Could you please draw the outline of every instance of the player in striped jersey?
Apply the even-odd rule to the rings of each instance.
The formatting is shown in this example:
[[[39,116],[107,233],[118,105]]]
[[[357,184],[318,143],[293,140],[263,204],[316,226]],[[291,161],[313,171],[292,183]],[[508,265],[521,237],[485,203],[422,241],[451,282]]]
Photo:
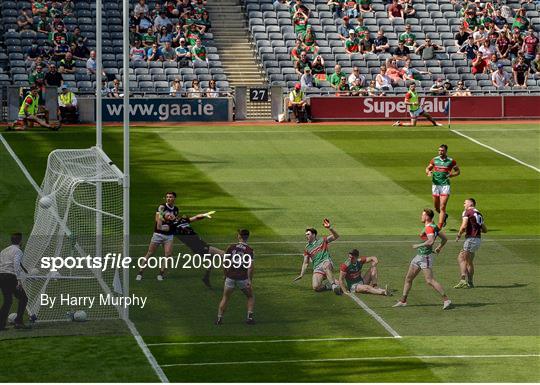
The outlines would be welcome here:
[[[348,294],[352,292],[361,293],[368,293],[380,295],[390,295],[390,293],[387,286],[383,289],[377,287],[378,272],[377,268],[378,258],[374,256],[360,256],[358,249],[354,249],[349,252],[347,260],[340,265],[340,274],[339,283],[344,293]],[[370,263],[370,267],[366,273],[362,276],[361,271],[364,264]]]
[[[411,262],[405,279],[402,298],[392,307],[402,307],[407,306],[407,298],[413,282],[420,271],[422,271],[427,284],[429,285],[441,295],[443,300],[443,310],[451,308],[451,302],[445,293],[444,289],[441,284],[434,279],[432,268],[435,255],[439,253],[447,242],[447,238],[433,222],[434,213],[433,210],[427,208],[422,211],[421,220],[424,225],[420,237],[424,242],[413,245],[413,249],[417,249],[417,254]],[[433,246],[437,237],[441,239],[440,245],[433,251]]]
[[[312,289],[318,292],[332,289],[336,295],[340,295],[342,292],[340,287],[336,282],[333,275],[333,263],[328,248],[329,244],[339,238],[339,234],[333,229],[329,220],[325,218],[322,225],[329,230],[331,234],[327,237],[317,238],[317,230],[313,228],[307,228],[305,234],[307,242],[304,253],[304,257],[300,275],[293,280],[293,282],[301,279],[304,275],[310,262],[312,262],[313,267],[312,284]],[[323,284],[325,277],[327,280],[327,285]]]
[[[442,126],[442,124],[435,121],[435,120],[429,113],[424,110],[422,106],[417,92],[416,91],[416,85],[414,81],[410,85],[408,91],[405,96],[404,103],[408,106],[409,110],[409,114],[411,118],[410,123],[403,123],[399,120],[394,123],[393,126],[416,126],[417,120],[420,115],[424,117],[431,122],[433,126]]]

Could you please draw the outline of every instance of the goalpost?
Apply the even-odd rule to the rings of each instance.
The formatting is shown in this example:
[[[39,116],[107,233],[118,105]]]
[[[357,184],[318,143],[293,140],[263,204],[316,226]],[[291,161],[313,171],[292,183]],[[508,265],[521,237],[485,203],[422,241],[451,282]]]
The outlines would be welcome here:
[[[115,297],[129,295],[129,269],[109,268],[105,270],[84,268],[64,268],[55,272],[41,268],[42,258],[53,257],[64,259],[91,257],[103,258],[109,253],[115,253],[117,258],[129,258],[129,213],[130,163],[129,146],[129,39],[127,33],[129,29],[129,0],[123,0],[123,26],[124,30],[123,51],[123,171],[116,167],[103,150],[102,139],[102,31],[102,0],[96,1],[96,145],[89,149],[55,150],[49,155],[46,172],[36,203],[33,228],[25,249],[23,263],[29,274],[22,283],[29,299],[27,309],[31,317],[35,315],[38,320],[66,320],[66,311],[85,310],[89,319],[107,319],[116,318],[129,319],[128,307],[103,306],[95,302],[92,308],[58,304],[60,294],[67,294],[77,297],[95,297],[97,302],[101,295]],[[43,294],[58,297],[54,307],[42,305],[41,298]]]

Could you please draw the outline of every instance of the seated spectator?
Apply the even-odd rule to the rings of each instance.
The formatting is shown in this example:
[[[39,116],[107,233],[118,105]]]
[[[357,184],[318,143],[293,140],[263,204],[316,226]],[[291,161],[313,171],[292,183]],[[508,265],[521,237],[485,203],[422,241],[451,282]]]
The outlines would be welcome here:
[[[68,34],[68,42],[72,47],[73,48],[76,43],[80,40],[81,40],[86,44],[87,44],[88,38],[83,36],[80,27],[76,26],[75,26],[72,32]]]
[[[115,78],[113,81],[112,87],[110,88],[109,88],[107,96],[109,97],[118,98],[122,97],[125,95],[121,92],[120,87],[120,82],[119,80]]]
[[[307,89],[308,88],[316,87],[316,80],[312,74],[311,69],[311,68],[306,66],[302,75],[300,78],[300,83],[303,90]]]
[[[191,54],[189,48],[187,47],[186,40],[183,38],[180,39],[180,44],[175,50],[176,55],[176,59],[179,63],[179,67],[186,67],[190,65],[191,63]]]
[[[449,94],[453,91],[453,87],[450,81],[445,79],[443,85],[446,92],[446,95],[451,95]]]
[[[73,56],[74,58],[79,60],[83,60],[87,59],[91,55],[91,51],[89,49],[85,44],[83,39],[79,38],[75,47],[72,52],[73,52]]]
[[[400,0],[400,3],[403,8],[405,18],[411,18],[415,16],[416,12],[416,10],[414,9],[412,0]]]
[[[496,31],[500,32],[504,29],[503,28],[507,23],[507,22],[506,18],[502,16],[502,13],[500,8],[495,10],[495,16],[493,17],[493,21],[494,27]]]
[[[34,0],[32,3],[32,12],[34,16],[38,15],[47,14],[48,12],[48,7],[47,3],[43,0]]]
[[[516,28],[521,32],[525,32],[528,28],[530,23],[526,16],[526,12],[525,8],[520,8],[516,13],[514,20],[511,27],[512,29]]]
[[[37,25],[37,32],[40,33],[44,34],[48,36],[52,31],[52,26],[50,21],[47,15],[47,13],[43,13],[39,15],[39,19]]]
[[[464,26],[460,25],[457,33],[456,33],[454,38],[456,47],[460,48],[467,42],[470,35],[469,32],[466,31]]]
[[[157,15],[153,21],[154,26],[157,30],[161,30],[164,26],[166,30],[168,30],[172,27],[172,23],[170,19],[169,19],[167,15],[166,10],[162,9],[161,11],[160,9],[158,16]]]
[[[473,36],[469,36],[466,43],[460,48],[459,52],[464,53],[466,57],[468,60],[472,60],[475,58],[478,51],[478,45],[474,43],[474,39]]]
[[[87,73],[91,75],[95,75],[97,66],[96,59],[96,51],[92,50],[90,53],[90,57],[88,59],[86,65]]]
[[[67,52],[62,60],[60,60],[59,67],[59,72],[63,74],[71,74],[75,73],[76,62],[75,61],[71,52]]]
[[[540,79],[540,52],[538,53],[537,53],[535,58],[530,64],[530,70],[531,74],[534,74],[534,78],[538,79],[539,77]]]
[[[58,95],[58,113],[59,119],[61,123],[78,123],[77,99],[74,93],[69,90],[64,84],[60,88],[60,92]]]
[[[192,81],[192,86],[193,87],[189,88],[187,95],[188,98],[202,98],[203,94],[202,90],[200,87],[199,81],[196,79]]]
[[[157,38],[157,42],[160,46],[164,46],[167,41],[172,42],[172,33],[170,33],[167,29],[167,27],[161,27],[156,37]]]
[[[398,2],[398,0],[392,0],[392,4],[388,7],[387,11],[389,20],[392,21],[396,19],[404,20],[404,12],[403,8]]]
[[[171,41],[165,41],[165,46],[161,48],[162,55],[164,60],[167,61],[176,61],[176,53],[175,49],[173,49],[171,45]]]
[[[498,70],[492,73],[491,79],[493,86],[499,89],[512,86],[510,82],[511,78],[510,74],[504,70],[504,65],[500,63],[497,66]]]
[[[27,49],[26,54],[26,61],[30,63],[35,61],[36,59],[42,55],[42,50],[38,45],[38,40],[33,40],[31,46]]]
[[[299,8],[294,14],[292,19],[293,23],[294,29],[295,34],[301,34],[305,32],[306,31],[306,27],[308,23],[308,15],[304,12],[303,8]]]
[[[397,68],[397,60],[393,58],[388,58],[386,61],[386,72],[387,76],[391,79],[392,84],[397,84],[400,82],[399,81],[403,80],[403,71]]]
[[[316,42],[316,37],[313,31],[313,29],[311,25],[307,25],[305,33],[301,35],[302,47],[303,50],[310,53],[317,54],[319,48]]]
[[[289,97],[287,102],[288,106],[289,118],[293,113],[296,119],[296,123],[307,122],[311,121],[310,107],[304,92],[301,88],[301,84],[296,82],[294,89],[289,93]]]
[[[35,71],[30,74],[28,78],[28,82],[30,86],[32,86],[43,87],[45,83],[45,72],[43,72],[43,66],[41,65],[37,65]]]
[[[63,16],[72,16],[74,13],[75,5],[73,1],[69,0],[63,2],[63,6],[62,10]]]
[[[492,47],[489,40],[485,40],[479,48],[479,50],[478,51],[482,53],[484,57],[491,57],[496,51],[495,52],[495,47]]]
[[[41,56],[44,62],[49,62],[53,60],[54,54],[54,50],[53,45],[50,41],[45,41],[43,44],[42,48],[42,52]]]
[[[357,0],[347,0],[345,3],[345,14],[351,18],[355,18],[359,16],[360,12],[359,7],[359,3],[358,5]]]
[[[331,12],[337,17],[340,18],[343,16],[345,1],[343,0],[330,0],[326,3],[330,8]]]
[[[496,40],[496,52],[498,56],[502,59],[504,59],[508,58],[509,51],[510,45],[510,41],[507,36],[503,33],[499,33],[499,34]]]
[[[176,77],[171,84],[170,91],[170,96],[177,97],[182,97],[184,94],[182,88],[182,84],[180,78]]]
[[[210,20],[208,11],[205,10],[202,14],[200,19],[197,19],[196,24],[200,27],[202,28],[202,34],[209,33],[211,29],[211,22]]]
[[[478,53],[476,57],[472,62],[472,68],[471,70],[472,74],[487,73],[487,70],[489,63],[486,57],[485,57],[480,53]]]
[[[49,4],[49,15],[54,17],[58,16],[62,18],[63,16],[63,4],[62,4],[55,0],[51,0]]]
[[[45,76],[44,80],[46,86],[58,87],[62,86],[64,81],[63,78],[62,74],[58,72],[55,64],[50,64],[49,66],[49,70]]]
[[[527,80],[529,71],[529,67],[522,56],[519,56],[513,65],[512,68],[514,83],[515,87],[527,88]]]
[[[348,16],[344,16],[342,22],[342,23],[338,28],[338,34],[341,40],[345,41],[349,36],[349,30],[353,29],[353,25],[349,23],[349,19],[350,20]]]
[[[30,9],[26,7],[22,9],[21,14],[18,16],[17,20],[18,30],[20,31],[29,30],[33,30],[34,22],[32,17],[32,13]]]
[[[385,66],[381,66],[380,69],[380,73],[376,75],[375,82],[376,88],[382,91],[391,91],[393,88],[391,79],[387,74],[386,72],[387,70]]]
[[[359,9],[361,13],[364,13],[373,12],[372,1],[373,0],[360,0],[359,3]]]
[[[130,48],[130,52],[129,57],[130,55],[130,60],[134,62],[139,61],[146,61],[146,49],[142,47],[141,41],[137,39],[134,46]]]
[[[420,55],[423,60],[431,60],[435,58],[436,56],[435,51],[439,50],[443,50],[443,48],[436,44],[433,44],[430,38],[426,38],[424,43],[419,46],[416,50],[415,53],[419,55]]]
[[[54,15],[52,23],[52,30],[54,31],[58,30],[58,26],[62,26],[63,31],[65,32],[65,25],[62,19],[61,15],[57,14],[55,15]]]
[[[305,51],[301,53],[299,60],[298,60],[294,63],[294,67],[295,71],[298,76],[302,76],[304,74],[304,70],[307,66],[309,68],[311,67],[311,63],[308,57],[306,52]]]
[[[356,37],[355,32],[352,28],[350,31],[349,29],[349,36],[347,40],[345,42],[345,49],[346,53],[350,55],[355,54],[360,52],[360,47],[359,49],[360,42],[358,38]]]
[[[464,82],[461,80],[460,79],[457,83],[457,87],[456,88],[451,94],[451,96],[470,96],[472,95],[470,91],[464,87]]]
[[[149,10],[148,5],[147,5],[145,0],[139,0],[137,4],[135,5],[134,9],[134,13],[137,14],[148,14],[149,12]]]
[[[442,96],[447,94],[447,91],[444,85],[444,80],[442,77],[438,77],[431,87],[430,86],[430,91],[431,95],[436,96]]]
[[[162,47],[159,47],[157,43],[154,43],[151,48],[148,49],[146,54],[147,58],[147,62],[158,61],[163,61],[163,54],[161,48]]]
[[[484,43],[484,41],[488,39],[488,32],[483,25],[479,25],[478,28],[472,35],[474,39],[474,43],[480,46]]]
[[[179,22],[177,25],[176,24],[174,30],[172,33],[172,46],[175,48],[179,46],[180,44],[180,39],[184,38],[184,34],[183,31],[182,26]]]
[[[148,14],[139,14],[135,13],[134,24],[135,22],[137,32],[142,33],[152,30],[153,32],[153,24],[152,20]]]
[[[59,44],[55,47],[54,52],[54,59],[57,63],[58,62],[65,58],[66,54],[70,52],[70,48],[65,40],[61,40]]]
[[[383,30],[379,30],[376,37],[373,42],[373,52],[376,53],[384,53],[389,51],[389,44],[388,40],[386,36],[384,36],[384,32]]]
[[[59,24],[53,32],[49,35],[49,39],[53,44],[55,46],[59,45],[63,41],[67,42],[67,34],[64,28],[63,24]]]
[[[376,82],[375,80],[371,80],[368,87],[366,91],[367,95],[372,97],[381,96],[386,96],[385,92],[381,90],[376,87]]]
[[[410,48],[406,47],[403,41],[398,41],[398,46],[393,49],[392,52],[394,58],[398,60],[405,61],[408,57],[409,59],[410,52]]]
[[[337,84],[336,91],[336,96],[349,96],[350,92],[350,88],[347,82],[347,78],[344,76],[342,78],[341,76],[339,83]]]
[[[353,96],[362,96],[367,95],[367,91],[366,91],[361,83],[361,79],[360,78],[356,78],[353,82],[352,84],[349,84],[350,90],[350,95]]]
[[[529,63],[534,59],[539,47],[539,40],[535,33],[535,28],[529,27],[527,36],[525,36],[523,40],[523,44],[521,50],[524,54],[525,62]]]
[[[499,60],[496,54],[492,54],[489,58],[489,60],[488,73],[492,73],[497,71],[498,70]]]
[[[154,33],[154,30],[151,28],[149,28],[146,33],[145,32],[142,36],[142,45],[146,48],[150,48],[155,44],[157,43],[157,37]]]
[[[216,82],[213,78],[209,81],[209,85],[205,92],[205,96],[209,98],[216,98],[221,96],[220,91],[217,87]]]
[[[203,35],[201,31],[197,25],[193,23],[191,24],[187,24],[184,26],[185,30],[185,35],[188,47],[193,47],[196,43],[197,39],[201,39]]]
[[[291,51],[291,60],[294,62],[299,60],[301,55],[304,50],[303,46],[302,41],[301,39],[296,39],[295,44]]]
[[[512,33],[508,50],[509,55],[508,55],[511,60],[512,60],[516,59],[519,55],[520,54],[524,39],[522,37],[520,32],[516,30],[516,31]]]
[[[326,80],[326,72],[324,62],[324,60],[321,55],[317,55],[313,61],[311,66],[312,70],[312,75],[319,80]]]
[[[207,51],[205,46],[202,45],[202,42],[200,38],[196,40],[196,44],[191,48],[191,58],[193,62],[202,62],[206,63],[207,66],[208,64]]]
[[[361,15],[357,17],[357,24],[355,28],[354,29],[356,36],[361,40],[368,40],[370,39],[370,35],[368,27],[365,26],[363,17]]]
[[[355,84],[359,85],[360,87],[364,87],[365,83],[365,78],[366,77],[361,74],[360,75],[359,67],[355,66],[351,74],[348,78],[348,83],[351,88]]]
[[[334,73],[330,75],[329,79],[328,80],[332,87],[337,89],[337,87],[340,82],[342,77],[346,77],[346,75],[342,70],[340,65],[336,64],[334,68]]]

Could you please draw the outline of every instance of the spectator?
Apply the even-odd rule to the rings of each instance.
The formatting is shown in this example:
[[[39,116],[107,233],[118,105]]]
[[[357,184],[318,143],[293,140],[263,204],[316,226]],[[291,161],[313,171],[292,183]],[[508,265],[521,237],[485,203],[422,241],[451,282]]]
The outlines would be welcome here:
[[[87,73],[90,75],[94,75],[96,74],[97,64],[96,57],[96,53],[94,50],[90,52],[90,56],[86,64]],[[106,76],[104,72],[102,70],[102,76]]]
[[[301,39],[296,39],[295,44],[291,51],[291,60],[294,62],[299,60],[302,52],[304,52],[303,44]]]
[[[367,89],[367,95],[372,97],[381,96],[386,96],[385,92],[381,90],[376,87],[376,82],[375,80],[371,80]]]
[[[353,96],[360,96],[367,95],[367,91],[364,89],[360,78],[356,78],[353,82],[352,84],[349,84],[350,90],[350,95]]]
[[[507,58],[509,53],[510,41],[507,36],[503,33],[499,33],[499,34],[496,40],[496,52],[499,57],[503,59]]]
[[[403,75],[402,76],[403,80],[408,81],[413,81],[420,80],[420,75],[430,75],[432,74],[428,71],[421,71],[411,67],[411,59],[407,59],[404,66],[401,70]]]
[[[450,95],[450,93],[453,89],[451,82],[448,80],[444,80],[444,81],[443,85],[446,92],[445,95]]]
[[[64,81],[63,78],[62,74],[58,72],[55,64],[50,64],[48,73],[46,74],[44,79],[46,87],[47,86],[60,87],[62,86]]]
[[[55,47],[54,52],[54,59],[57,63],[58,62],[65,58],[66,54],[71,51],[66,41],[62,39],[59,44]]]
[[[76,62],[75,61],[71,52],[67,52],[62,60],[60,60],[59,67],[59,72],[63,74],[71,74],[75,73]]]
[[[294,63],[294,67],[295,71],[298,76],[302,76],[304,74],[304,70],[306,67],[310,68],[311,64],[305,51],[303,51],[300,56],[299,60]]]
[[[168,29],[167,31],[167,27],[161,27],[156,37],[157,41],[158,44],[163,47],[167,41],[172,42],[172,33],[169,33]]]
[[[342,22],[342,23],[338,28],[338,34],[340,38],[340,39],[344,41],[348,39],[349,35],[349,30],[353,29],[353,27],[349,22],[349,18],[348,16],[344,16]]]
[[[345,42],[345,49],[346,53],[350,55],[355,54],[360,52],[360,47],[359,49],[360,42],[358,38],[356,37],[355,32],[352,28],[350,31],[349,29],[349,36],[347,40]]]
[[[409,58],[410,53],[410,49],[406,46],[405,45],[403,41],[398,41],[398,46],[393,49],[392,52],[394,58],[398,60],[404,61],[408,58]]]
[[[388,58],[386,61],[386,72],[387,76],[391,79],[392,84],[397,84],[402,80],[403,72],[397,68],[397,60],[393,58]]]
[[[153,23],[155,28],[159,30],[161,30],[164,26],[167,31],[172,27],[172,22],[168,17],[165,10],[160,10],[158,16],[156,16]]]
[[[470,91],[464,87],[464,82],[461,80],[460,79],[457,83],[457,87],[456,88],[451,94],[451,96],[470,96],[472,95]]]
[[[311,66],[312,70],[312,75],[319,80],[326,80],[326,72],[324,62],[324,60],[321,55],[317,55],[313,61]]]
[[[29,64],[30,63],[34,62],[36,59],[42,55],[42,50],[38,45],[38,41],[34,40],[31,45],[26,52],[26,60]]]
[[[46,3],[42,0],[34,0],[32,3],[32,12],[34,16],[39,15],[47,14],[48,12],[48,7]]]
[[[142,36],[142,42],[143,46],[147,48],[151,48],[153,45],[157,43],[157,37],[154,33],[154,30],[151,28],[149,28],[146,33],[145,32]]]
[[[204,11],[201,16],[201,18],[197,20],[197,24],[201,27],[203,28],[202,31],[203,35],[205,33],[209,33],[211,29],[211,22],[210,20],[208,11]]]
[[[400,4],[402,5],[404,13],[404,17],[407,18],[411,18],[415,16],[416,12],[416,10],[414,9],[412,0],[400,0]]]
[[[339,82],[336,88],[336,96],[349,96],[350,92],[350,88],[347,82],[347,78],[345,77],[341,77]]]
[[[312,26],[308,24],[306,28],[306,32],[305,33],[301,35],[302,47],[303,50],[310,53],[317,54],[319,48],[316,42],[316,37],[313,31],[313,30]]]
[[[512,68],[514,83],[516,87],[527,88],[527,80],[529,69],[529,67],[522,56],[519,56],[516,61]]]
[[[389,20],[392,21],[396,19],[404,20],[404,12],[403,8],[398,2],[398,0],[392,0],[392,2],[387,11]]]
[[[77,42],[76,46],[73,50],[73,56],[75,59],[82,60],[86,59],[90,57],[91,52],[87,46],[85,44],[83,39],[79,38]]]
[[[503,28],[507,23],[507,22],[506,18],[502,16],[501,9],[496,9],[495,11],[495,15],[493,19],[493,21],[494,27],[496,31],[500,32],[504,29]]]
[[[65,32],[63,24],[59,24],[56,28],[54,32],[50,35],[49,40],[56,46],[60,44],[62,40],[67,42],[67,33]]]
[[[364,24],[364,20],[362,16],[361,15],[357,17],[357,25],[354,30],[356,35],[360,40],[360,41],[365,40],[370,40],[370,35],[369,30]],[[371,47],[371,44],[368,46]]]
[[[41,57],[45,61],[43,62],[48,62],[52,61],[54,54],[54,50],[53,45],[50,41],[45,41],[43,44]]]
[[[134,9],[134,13],[137,14],[141,14],[146,15],[149,13],[149,9],[147,5],[145,0],[139,0],[137,4],[135,5]]]
[[[523,45],[523,39],[519,31],[517,31],[513,33],[512,34],[508,51],[510,60],[513,60],[518,57],[518,56]]]
[[[340,81],[341,77],[346,77],[346,75],[342,70],[340,65],[336,64],[334,68],[334,72],[330,77],[328,80],[332,87],[336,89]]]
[[[137,39],[136,41],[135,39],[135,46],[131,47],[130,50],[130,60],[134,62],[141,61],[146,61],[146,51],[142,46],[141,41]]]
[[[535,57],[539,44],[539,40],[535,33],[534,29],[531,27],[529,27],[527,36],[523,40],[523,44],[521,50],[524,54],[525,62],[530,63]]]
[[[488,33],[483,25],[479,25],[477,30],[472,34],[476,45],[481,46],[484,42],[484,41],[488,39]]]
[[[47,35],[52,32],[52,26],[49,19],[47,15],[47,13],[43,13],[39,15],[39,18],[37,26],[37,32],[40,33]]]
[[[18,30],[21,31],[28,30],[32,30],[33,28],[34,22],[31,14],[31,10],[26,7],[22,9],[21,13],[18,17],[17,20]]]
[[[30,68],[31,73],[35,72],[36,71],[36,67],[42,66],[43,68],[44,63],[42,57],[43,56],[39,56],[35,59],[36,60],[31,63]]]
[[[385,66],[381,66],[380,69],[380,73],[376,75],[375,81],[377,89],[383,91],[391,91],[393,88],[391,78],[386,74],[387,69]]]
[[[64,16],[72,16],[75,8],[75,5],[73,1],[69,0],[63,2],[63,7],[62,12]]]
[[[64,84],[60,88],[60,92],[58,96],[58,113],[61,123],[78,123],[77,103],[77,99],[74,93],[69,90]]]
[[[403,42],[406,47],[410,50],[416,49],[415,48],[417,44],[416,41],[416,35],[412,32],[412,28],[410,24],[405,25],[405,31],[401,34],[399,36],[399,42]]]
[[[191,57],[193,62],[203,62],[207,64],[205,65],[208,65],[208,61],[206,47],[202,45],[202,42],[200,38],[198,38],[195,45],[191,49]]]
[[[162,47],[159,47],[157,43],[154,43],[151,48],[148,49],[146,54],[148,63],[154,61],[163,61],[163,54],[161,48]]]
[[[175,48],[179,46],[180,44],[180,38],[181,40],[184,36],[183,29],[182,31],[182,26],[179,22],[177,25],[176,24],[174,30],[172,33],[172,46]]]
[[[473,36],[469,36],[467,42],[460,48],[460,52],[465,54],[465,55],[468,60],[473,60],[476,56],[477,51],[478,53],[478,45],[475,44]]]
[[[175,61],[176,59],[176,53],[174,49],[173,49],[171,45],[171,41],[165,41],[165,46],[161,48],[163,59],[166,61]]]
[[[68,34],[68,43],[72,45],[73,48],[77,42],[77,41],[82,40],[86,45],[88,40],[88,39],[82,35],[80,27],[76,26],[75,26],[72,32]]]
[[[430,88],[430,91],[431,95],[436,96],[442,96],[447,94],[447,91],[444,85],[443,78],[439,76]]]
[[[482,53],[484,57],[490,57],[496,52],[495,47],[491,46],[489,40],[485,40],[481,46],[479,48],[479,52],[481,52]]]
[[[294,88],[289,94],[288,105],[288,109],[289,115],[294,114],[296,119],[296,123],[300,123],[305,121],[310,122],[311,120],[310,108],[308,103],[304,92],[301,88],[301,83],[296,83]]]
[[[300,78],[300,80],[301,86],[303,90],[310,88],[316,87],[316,80],[312,74],[311,69],[311,68],[306,66],[304,69],[304,72]]]
[[[454,38],[456,47],[460,48],[467,42],[470,35],[469,32],[466,31],[464,26],[460,24],[458,32],[456,33]]]
[[[512,29],[517,28],[520,32],[524,32],[528,29],[529,25],[529,21],[526,16],[526,12],[525,8],[519,8],[517,12],[513,23],[511,27]]]
[[[364,13],[373,12],[372,1],[373,0],[360,0],[359,3],[359,9],[361,13]]]
[[[46,75],[43,71],[43,66],[41,65],[37,65],[35,71],[29,75],[28,80],[29,85],[32,86],[42,87],[45,83],[45,75]]]
[[[385,53],[389,51],[389,45],[388,40],[386,36],[384,36],[384,32],[383,30],[379,30],[376,37],[373,42],[373,52],[376,53]]]
[[[219,89],[217,87],[216,82],[213,78],[209,81],[209,85],[205,92],[205,96],[209,98],[216,98],[221,96]]]
[[[477,74],[481,73],[482,74],[487,72],[487,70],[489,63],[486,57],[483,56],[482,53],[478,53],[476,57],[472,62],[472,68],[471,70],[472,74]]]
[[[355,66],[351,74],[348,78],[348,83],[351,88],[352,88],[355,83],[361,87],[364,87],[365,83],[365,78],[359,71],[359,67]]]
[[[153,23],[149,15],[147,14],[135,14],[134,23],[135,23],[137,32],[142,33],[147,32],[150,30],[154,31],[153,30]]]
[[[188,98],[202,98],[203,95],[202,90],[200,87],[199,81],[196,79],[192,81],[192,86],[193,87],[189,88],[187,95]]]
[[[510,82],[511,78],[510,74],[505,71],[504,69],[504,65],[500,63],[497,65],[498,69],[497,71],[493,72],[491,78],[493,86],[499,89],[511,86]]]
[[[424,43],[417,48],[415,52],[416,54],[420,55],[423,60],[431,60],[435,58],[436,57],[435,52],[435,51],[439,50],[443,50],[443,48],[436,44],[433,44],[430,38],[426,38]]]
[[[360,14],[359,7],[359,6],[356,0],[349,0],[345,2],[345,14],[351,18],[356,18]]]
[[[336,17],[341,18],[343,14],[345,2],[344,0],[330,0],[326,3],[330,8],[331,11]]]
[[[292,20],[293,21],[294,29],[295,34],[301,34],[305,32],[306,31],[306,27],[308,23],[308,15],[304,12],[303,8],[299,8],[294,14]]]
[[[540,78],[540,52],[538,53],[537,53],[535,58],[530,64],[530,70],[531,74],[534,74],[534,78]]]
[[[197,25],[193,24],[187,24],[183,27],[186,29],[185,35],[188,47],[193,47],[196,43],[197,39],[201,39],[202,35],[202,34]]]
[[[180,78],[176,77],[171,84],[170,91],[170,96],[176,97],[180,97],[183,96],[182,85]]]
[[[492,54],[489,58],[489,60],[488,73],[492,73],[497,71],[498,70],[499,60],[496,54]]]
[[[176,55],[176,59],[179,65],[179,67],[186,67],[190,65],[191,63],[191,54],[184,38],[180,38],[180,44],[175,50]]]

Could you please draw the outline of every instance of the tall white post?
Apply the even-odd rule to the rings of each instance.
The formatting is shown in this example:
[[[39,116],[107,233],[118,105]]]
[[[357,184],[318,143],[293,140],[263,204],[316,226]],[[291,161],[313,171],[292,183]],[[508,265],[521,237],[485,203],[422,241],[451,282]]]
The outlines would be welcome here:
[[[96,0],[96,88],[96,144],[99,149],[103,150],[102,141],[102,96],[101,92],[102,76],[102,0]],[[96,185],[96,256],[99,258],[103,258],[103,233],[102,229],[103,223],[101,211],[102,209],[102,183],[98,181]],[[97,169],[97,176],[101,175],[101,169]]]

